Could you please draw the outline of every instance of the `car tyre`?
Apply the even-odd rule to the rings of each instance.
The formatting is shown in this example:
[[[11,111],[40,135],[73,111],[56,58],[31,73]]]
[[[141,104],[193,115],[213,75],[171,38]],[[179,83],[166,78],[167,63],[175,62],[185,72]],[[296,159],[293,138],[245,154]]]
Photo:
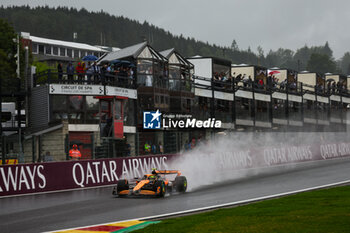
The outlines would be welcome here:
[[[155,190],[157,194],[158,197],[164,197],[166,193],[166,186],[164,181],[160,180],[158,180],[157,182],[156,180],[155,186]],[[159,192],[158,194],[158,190],[159,188]]]
[[[177,191],[182,193],[186,192],[187,188],[187,180],[185,176],[179,176],[175,178],[175,183],[176,189]]]
[[[125,190],[129,190],[129,184],[127,180],[125,179],[121,180],[119,180],[117,184],[117,190],[118,196],[126,196],[122,194],[123,195],[119,194],[120,192]]]

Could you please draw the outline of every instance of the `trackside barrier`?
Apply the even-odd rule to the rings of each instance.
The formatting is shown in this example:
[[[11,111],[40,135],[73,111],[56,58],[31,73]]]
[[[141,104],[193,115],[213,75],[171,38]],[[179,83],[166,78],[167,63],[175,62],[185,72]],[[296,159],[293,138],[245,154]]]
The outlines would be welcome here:
[[[109,159],[55,162],[28,164],[6,165],[0,165],[0,197],[24,194],[65,190],[111,185],[116,184],[119,178],[126,177],[130,178],[139,177],[148,172],[154,167],[160,169],[181,169],[181,167],[174,168],[170,165],[174,162],[180,161],[188,155],[169,154],[167,155],[157,155],[134,157],[129,157]],[[314,145],[283,146],[275,147],[256,148],[222,154],[206,152],[206,157],[211,157],[217,167],[223,170],[241,169],[246,168],[266,167],[284,164],[297,163],[308,161],[324,160],[350,156],[350,142],[343,142],[341,143],[333,143]],[[185,162],[191,161],[196,162],[195,160],[188,160],[184,159]],[[189,153],[188,156],[194,156]]]
[[[0,196],[4,196],[53,191],[74,189],[109,185],[116,184],[119,178],[124,177],[139,177],[145,173],[149,173],[152,168],[166,169],[168,163],[175,155],[159,155],[155,156],[130,157],[110,159],[71,161],[28,164],[8,165],[0,166]]]

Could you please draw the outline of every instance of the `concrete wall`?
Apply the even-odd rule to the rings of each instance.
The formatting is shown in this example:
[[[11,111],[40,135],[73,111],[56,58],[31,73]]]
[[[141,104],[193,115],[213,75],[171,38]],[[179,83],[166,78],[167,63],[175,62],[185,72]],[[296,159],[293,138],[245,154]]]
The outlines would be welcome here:
[[[68,124],[65,120],[62,127],[53,131],[41,133],[34,134],[23,142],[24,162],[29,163],[33,161],[33,143],[34,141],[35,162],[37,162],[39,158],[39,148],[41,145],[41,155],[45,155],[47,151],[50,152],[51,157],[53,161],[66,161],[65,144],[65,138],[68,133]],[[38,139],[40,135],[40,140]],[[16,146],[18,149],[18,144]]]

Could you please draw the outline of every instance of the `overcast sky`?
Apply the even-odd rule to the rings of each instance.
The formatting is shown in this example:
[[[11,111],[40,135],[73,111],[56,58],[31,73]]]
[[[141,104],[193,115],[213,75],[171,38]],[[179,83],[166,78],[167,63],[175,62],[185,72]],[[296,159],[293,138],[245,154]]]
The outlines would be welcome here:
[[[5,6],[27,4],[31,6],[43,5],[56,6],[71,6],[79,9],[83,7],[90,11],[104,11],[117,16],[122,15],[131,19],[135,19],[141,22],[145,20],[176,35],[182,34],[202,41],[224,46],[230,46],[233,39],[237,41],[239,48],[247,49],[249,45],[254,52],[259,44],[266,53],[271,49],[275,50],[281,47],[295,50],[305,45],[324,45],[327,40],[334,53],[335,58],[340,58],[346,51],[350,51],[350,12],[350,0],[344,0],[266,0],[179,0],[173,1],[159,0],[39,0],[0,0],[0,4]]]

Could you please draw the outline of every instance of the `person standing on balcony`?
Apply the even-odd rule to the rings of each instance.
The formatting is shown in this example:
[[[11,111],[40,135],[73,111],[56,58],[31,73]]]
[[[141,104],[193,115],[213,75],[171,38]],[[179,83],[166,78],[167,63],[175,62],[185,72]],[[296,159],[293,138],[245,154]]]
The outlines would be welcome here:
[[[69,62],[68,66],[67,67],[67,73],[68,79],[68,83],[72,83],[73,81],[74,72],[74,68],[72,62]]]
[[[98,64],[95,62],[94,62],[92,66],[90,67],[92,67],[92,71],[94,75],[94,82],[95,84],[99,83],[100,67],[96,65]]]
[[[244,87],[248,87],[249,86],[248,83],[249,85],[249,80],[248,76],[245,75],[247,74],[244,74],[242,79]]]
[[[108,66],[106,62],[101,68],[100,71],[101,76],[100,74],[100,80],[103,86],[104,84],[105,86],[106,80],[106,75],[108,75],[108,70],[107,72]]]
[[[153,82],[152,69],[150,68],[146,70],[146,86],[151,87]]]
[[[90,62],[89,61],[86,69],[87,80],[87,84],[91,84],[91,82],[93,71],[93,67],[92,67]]]
[[[131,66],[130,68],[129,66],[128,71],[128,80],[129,78],[127,87],[129,87],[133,85],[134,76],[134,72]]]
[[[63,81],[63,69],[62,64],[60,61],[57,66],[58,77],[59,83],[62,83]]]
[[[83,79],[84,68],[82,64],[79,62],[78,63],[75,69],[77,74],[78,74],[78,83],[81,83]]]

